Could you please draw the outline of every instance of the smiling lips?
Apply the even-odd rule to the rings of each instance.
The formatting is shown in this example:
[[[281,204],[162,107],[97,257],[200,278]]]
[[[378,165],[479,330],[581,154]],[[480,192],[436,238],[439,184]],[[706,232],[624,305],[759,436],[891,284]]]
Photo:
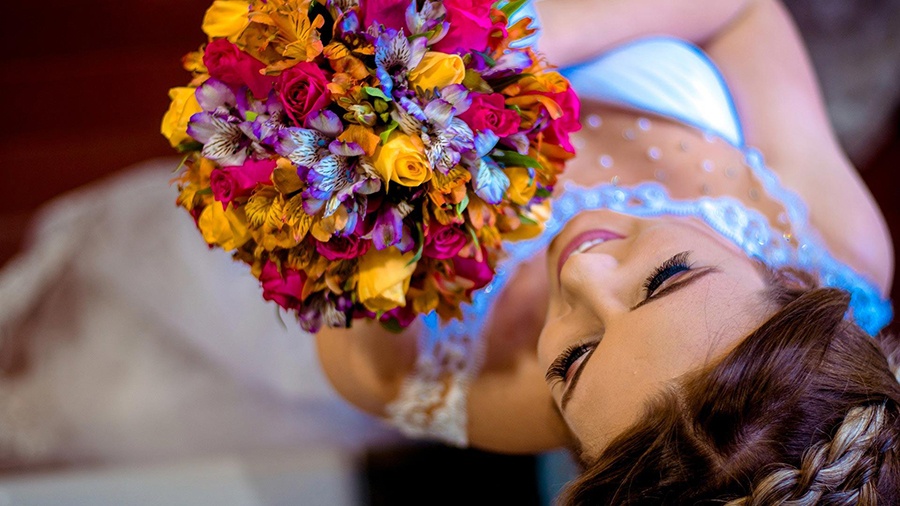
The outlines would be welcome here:
[[[609,230],[591,230],[580,233],[567,244],[560,255],[558,263],[557,274],[559,276],[565,263],[572,254],[578,253],[582,253],[595,246],[609,240],[622,239],[625,237]]]

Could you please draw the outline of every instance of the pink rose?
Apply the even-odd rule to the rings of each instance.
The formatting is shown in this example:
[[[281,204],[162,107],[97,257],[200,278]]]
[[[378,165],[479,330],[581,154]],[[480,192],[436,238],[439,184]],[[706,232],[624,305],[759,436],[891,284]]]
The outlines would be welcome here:
[[[283,72],[276,81],[275,86],[286,112],[296,125],[302,125],[307,116],[312,112],[320,110],[327,106],[330,101],[330,94],[327,89],[330,80],[316,64],[308,62],[301,62]]]
[[[562,107],[563,115],[555,120],[551,120],[548,126],[543,130],[545,142],[552,144],[557,144],[570,153],[576,152],[569,139],[569,134],[581,130],[581,125],[579,120],[580,114],[580,101],[573,89],[570,87],[564,92],[549,95]]]
[[[380,319],[381,322],[394,322],[401,328],[406,328],[416,319],[417,313],[412,309],[412,304],[408,304],[405,306],[399,306],[384,313],[383,314]]]
[[[456,275],[468,279],[474,283],[473,289],[478,289],[483,287],[489,283],[493,278],[494,273],[486,261],[480,262],[473,258],[463,258],[458,256],[452,259]],[[486,251],[483,256],[486,257]]]
[[[444,0],[444,6],[447,11],[447,20],[450,24],[447,35],[433,46],[432,50],[448,53],[466,53],[472,50],[481,51],[487,49],[489,36],[493,28],[493,24],[490,16],[493,0]]]
[[[267,261],[262,270],[259,279],[263,289],[263,299],[275,302],[282,307],[286,309],[299,309],[302,304],[301,295],[306,280],[306,276],[304,272],[292,269],[285,268],[283,274],[279,272],[278,268],[274,262]]]
[[[203,61],[209,72],[210,76],[229,85],[236,87],[248,86],[255,98],[262,100],[267,98],[274,85],[275,77],[263,75],[260,72],[266,65],[240,50],[237,46],[225,39],[217,39],[207,45],[204,51]]]
[[[334,261],[342,259],[350,259],[359,257],[366,253],[369,248],[370,242],[355,235],[345,237],[333,237],[327,242],[316,242],[316,249],[318,253],[330,261]]]
[[[271,184],[271,175],[276,165],[274,160],[258,160],[247,159],[243,165],[212,169],[210,176],[210,185],[215,200],[221,202],[224,208],[237,198],[248,196],[258,184]]]
[[[426,236],[423,248],[423,255],[433,258],[440,259],[447,259],[456,256],[468,240],[467,235],[456,227],[438,224],[430,226]]]
[[[363,27],[368,27],[375,23],[379,23],[383,25],[387,28],[400,29],[406,29],[405,12],[410,3],[408,0],[367,0],[361,3],[360,7]]]
[[[491,94],[473,94],[472,103],[468,110],[459,117],[467,123],[473,131],[481,131],[490,130],[499,137],[505,137],[518,131],[521,119],[518,113],[505,107],[505,100],[502,94],[493,93]]]

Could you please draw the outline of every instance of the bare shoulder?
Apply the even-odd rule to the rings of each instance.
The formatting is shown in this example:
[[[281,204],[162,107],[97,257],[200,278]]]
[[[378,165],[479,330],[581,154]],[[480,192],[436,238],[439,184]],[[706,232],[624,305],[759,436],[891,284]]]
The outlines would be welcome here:
[[[733,93],[748,143],[760,149],[785,186],[799,194],[809,207],[811,221],[835,255],[872,280],[886,293],[893,279],[893,253],[889,233],[882,214],[868,189],[843,151],[832,128],[815,73],[800,35],[786,9],[777,0],[755,0],[733,24],[706,44],[705,49],[720,68]]]

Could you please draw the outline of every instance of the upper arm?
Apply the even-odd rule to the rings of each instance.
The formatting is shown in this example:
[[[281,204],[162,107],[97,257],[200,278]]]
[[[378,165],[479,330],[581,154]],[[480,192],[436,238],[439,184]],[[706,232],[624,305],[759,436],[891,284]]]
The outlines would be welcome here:
[[[886,293],[890,286],[893,274],[893,251],[884,219],[873,198],[841,147],[831,124],[815,73],[800,35],[783,5],[776,0],[755,0],[732,23],[704,44],[704,48],[720,69],[733,94],[748,144],[759,148],[784,185],[801,196],[809,208],[811,221],[836,256],[872,280]]]
[[[481,449],[511,453],[532,453],[557,448],[568,443],[568,432],[543,380],[544,373],[537,360],[536,344],[544,316],[533,308],[545,308],[545,290],[544,259],[540,256],[524,265],[493,307],[506,308],[492,319],[485,338],[483,366],[468,385],[466,396],[467,433],[470,445]],[[404,384],[413,373],[419,353],[417,336],[421,329],[416,323],[401,334],[390,333],[374,321],[355,322],[352,329],[323,329],[316,335],[317,349],[323,371],[335,390],[350,403],[371,414],[381,417],[387,416],[387,406],[397,398]],[[530,302],[523,304],[522,297]]]

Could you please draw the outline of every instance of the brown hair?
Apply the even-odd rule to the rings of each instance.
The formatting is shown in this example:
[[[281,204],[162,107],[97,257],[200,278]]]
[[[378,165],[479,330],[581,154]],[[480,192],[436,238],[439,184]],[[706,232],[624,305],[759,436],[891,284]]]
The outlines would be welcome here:
[[[850,298],[843,290],[803,287],[803,275],[786,271],[778,273],[771,296],[782,309],[717,363],[688,375],[649,404],[643,419],[619,437],[563,492],[561,504],[632,505],[690,504],[767,505],[790,501],[794,504],[900,504],[900,386],[888,363],[897,357],[897,342],[888,335],[875,340],[845,318]]]

